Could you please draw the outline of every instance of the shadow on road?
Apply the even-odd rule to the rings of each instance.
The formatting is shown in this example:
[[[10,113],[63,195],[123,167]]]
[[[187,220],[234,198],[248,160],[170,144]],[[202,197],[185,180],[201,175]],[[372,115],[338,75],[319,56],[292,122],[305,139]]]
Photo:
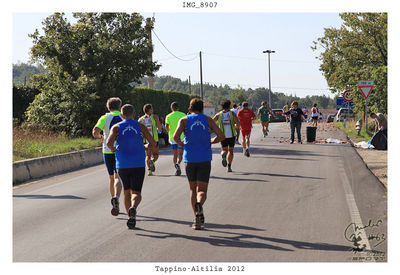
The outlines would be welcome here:
[[[206,229],[198,233],[203,235],[194,236],[190,234],[181,234],[145,229],[139,227],[135,230],[136,236],[139,236],[158,239],[165,239],[172,238],[183,239],[207,243],[214,246],[249,248],[258,248],[285,251],[295,251],[295,249],[329,251],[351,251],[352,247],[348,246],[324,243],[315,243],[269,237],[236,232],[232,232],[231,230],[265,231],[266,230],[241,225],[223,224],[206,223]],[[190,226],[191,222],[144,216],[137,216],[146,219],[140,220],[144,222],[170,222]],[[203,236],[208,233],[214,234],[217,233],[223,234],[229,236],[217,235]],[[289,248],[281,247],[282,244],[290,246]]]
[[[299,175],[280,174],[267,173],[253,172],[235,172],[235,174],[246,175],[262,175],[274,177],[283,177],[298,178],[302,178],[311,179],[322,180],[326,178],[314,177]]]
[[[254,182],[256,181],[261,182],[269,182],[266,180],[257,179],[249,178],[245,178],[229,177],[222,177],[214,176],[210,176],[210,178],[215,179],[217,179],[227,181],[237,181]],[[250,175],[254,173],[252,173],[247,174]]]
[[[86,199],[86,198],[70,195],[53,196],[51,195],[13,195],[13,197],[19,198],[36,199]]]

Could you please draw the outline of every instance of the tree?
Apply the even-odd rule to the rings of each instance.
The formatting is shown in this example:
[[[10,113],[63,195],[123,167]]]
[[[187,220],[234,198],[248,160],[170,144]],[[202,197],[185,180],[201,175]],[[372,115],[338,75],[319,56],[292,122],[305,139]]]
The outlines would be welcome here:
[[[323,73],[333,93],[339,94],[345,90],[351,88],[356,110],[360,114],[364,109],[364,98],[358,90],[358,80],[373,80],[375,85],[374,90],[368,98],[368,106],[370,111],[387,113],[387,13],[343,13],[339,15],[343,20],[343,24],[339,29],[333,28],[326,28],[323,37],[319,38],[312,48],[314,50],[322,48],[319,58],[322,62],[320,69]]]
[[[149,60],[153,50],[149,35],[153,26],[151,21],[145,24],[143,17],[136,13],[131,14],[123,13],[74,13],[73,15],[78,21],[74,24],[69,23],[63,13],[55,13],[43,20],[43,27],[44,35],[40,35],[37,29],[30,37],[34,40],[31,50],[32,60],[44,65],[47,70],[46,74],[33,76],[32,84],[41,92],[28,109],[28,124],[40,126],[52,129],[60,129],[74,135],[80,135],[90,132],[90,125],[100,114],[108,97],[122,95],[130,90],[132,82],[140,83],[140,79],[145,75],[152,75],[161,66]]]

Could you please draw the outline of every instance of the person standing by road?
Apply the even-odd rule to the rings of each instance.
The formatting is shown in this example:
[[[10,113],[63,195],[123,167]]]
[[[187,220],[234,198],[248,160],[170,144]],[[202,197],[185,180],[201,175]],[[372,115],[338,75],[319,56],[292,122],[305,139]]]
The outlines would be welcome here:
[[[181,118],[186,116],[186,114],[182,112],[179,111],[179,106],[178,102],[173,102],[170,107],[172,112],[167,115],[166,118],[166,122],[165,126],[169,136],[169,143],[171,144],[171,148],[173,152],[173,160],[174,166],[176,170],[175,174],[176,176],[180,176],[181,175],[181,171],[180,164],[182,160],[183,152],[183,147],[179,147],[175,141],[174,142],[173,136],[175,132],[178,125],[178,123]],[[183,139],[184,137],[184,133],[182,133],[180,138]]]
[[[266,137],[268,134],[269,128],[268,130],[269,122],[269,114],[273,115],[273,113],[267,102],[263,101],[262,101],[261,105],[258,110],[257,113],[257,118],[261,118],[260,119],[262,126],[262,132],[264,137]]]
[[[176,130],[173,136],[174,140],[180,147],[184,148],[184,152],[183,156],[186,167],[186,174],[189,182],[190,190],[190,196],[192,209],[195,217],[192,227],[195,230],[204,228],[204,220],[203,206],[206,200],[211,167],[212,154],[211,145],[219,142],[225,139],[224,135],[212,118],[203,114],[204,103],[200,98],[195,98],[190,101],[189,110],[191,114],[180,119]],[[210,128],[216,135],[214,138],[210,139]],[[183,143],[180,137],[183,132],[185,133]]]
[[[232,172],[231,165],[233,160],[234,154],[234,149],[237,132],[236,134],[236,128],[239,128],[240,126],[239,120],[234,112],[230,110],[230,106],[231,102],[228,100],[224,100],[221,104],[223,110],[215,115],[213,119],[217,124],[224,134],[226,139],[221,142],[222,150],[221,148],[222,164],[224,167],[228,166],[228,172]]]
[[[145,125],[151,135],[158,144],[158,132],[162,132],[162,127],[157,115],[153,114],[153,108],[151,104],[144,104],[143,110],[145,114],[139,118],[139,122]],[[150,176],[155,170],[155,163],[159,156],[158,146],[156,147],[148,147],[148,142],[144,137],[144,144],[146,151],[146,161],[148,169],[148,175]],[[153,159],[150,158],[153,156]]]
[[[243,141],[242,140],[243,154],[248,157],[250,156],[249,148],[250,150],[250,137],[252,126],[252,121],[257,118],[256,117],[256,116],[252,110],[248,108],[248,102],[243,102],[242,105],[243,108],[238,111],[238,116],[240,124]]]
[[[119,177],[120,177],[124,188],[124,204],[129,218],[126,225],[131,229],[135,228],[136,222],[136,216],[137,208],[142,199],[141,192],[145,175],[145,158],[146,156],[143,144],[143,137],[145,137],[148,142],[148,147],[159,150],[156,141],[145,126],[134,119],[135,115],[135,111],[133,106],[129,104],[125,104],[122,108],[123,121],[115,125],[111,128],[111,132],[106,143],[109,149],[113,152],[115,152],[116,160],[116,165]]]
[[[313,127],[317,127],[318,124],[319,114],[320,116],[319,112],[320,113],[317,107],[317,105],[318,104],[314,103],[312,109],[311,109],[312,125]]]
[[[116,97],[108,98],[106,105],[109,112],[104,115],[100,117],[98,121],[92,130],[92,134],[94,138],[98,138],[103,143],[102,146],[103,158],[109,177],[109,189],[111,197],[111,203],[112,205],[111,214],[115,216],[119,215],[119,199],[122,187],[117,173],[115,159],[115,154],[109,150],[106,144],[106,141],[109,135],[111,127],[115,124],[121,122],[122,118],[120,115],[121,106],[122,102],[120,98]]]
[[[301,136],[301,122],[302,124],[301,118],[303,114],[302,110],[298,106],[298,102],[294,100],[291,104],[291,108],[289,110],[286,114],[290,115],[291,138],[291,142],[289,143],[293,144],[294,142],[294,133],[296,129],[298,143],[302,143]]]

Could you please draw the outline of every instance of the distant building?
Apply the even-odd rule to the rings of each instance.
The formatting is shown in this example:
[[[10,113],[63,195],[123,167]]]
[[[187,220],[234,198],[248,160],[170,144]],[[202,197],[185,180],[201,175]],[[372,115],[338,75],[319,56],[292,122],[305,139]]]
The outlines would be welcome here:
[[[214,106],[208,102],[204,101],[204,108],[203,113],[206,115],[210,116],[214,116],[216,112],[216,110],[215,106]]]

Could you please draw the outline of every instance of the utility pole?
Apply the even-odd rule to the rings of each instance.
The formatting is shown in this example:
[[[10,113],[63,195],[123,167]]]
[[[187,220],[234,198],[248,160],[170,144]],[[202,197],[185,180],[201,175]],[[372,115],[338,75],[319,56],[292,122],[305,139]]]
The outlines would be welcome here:
[[[272,110],[271,94],[271,84],[270,67],[270,53],[275,53],[275,51],[271,50],[265,50],[267,51],[263,51],[263,53],[268,53],[268,65],[269,81],[269,105]]]
[[[203,91],[203,85],[202,70],[202,53],[200,50],[200,96],[203,101],[204,96]]]
[[[191,95],[191,79],[189,74],[189,92]]]
[[[154,17],[154,13],[152,18],[146,18],[146,24],[148,28],[149,42],[152,46],[152,26],[155,20]],[[154,81],[152,76],[148,76],[148,88],[153,89],[154,87]],[[152,54],[154,53],[152,52],[148,60],[151,62],[153,61]]]

